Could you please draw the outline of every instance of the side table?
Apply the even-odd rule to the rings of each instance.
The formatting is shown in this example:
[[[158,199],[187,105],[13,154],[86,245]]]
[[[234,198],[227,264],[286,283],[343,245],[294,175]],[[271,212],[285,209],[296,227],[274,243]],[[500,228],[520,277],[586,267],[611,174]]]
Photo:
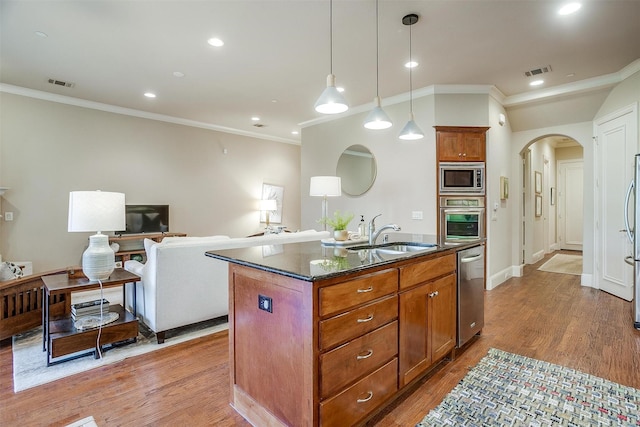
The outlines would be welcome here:
[[[126,341],[135,341],[138,334],[138,321],[134,314],[130,313],[120,304],[110,305],[110,311],[119,313],[119,317],[116,321],[102,326],[99,344],[97,341],[100,328],[81,330],[76,329],[70,314],[70,307],[63,316],[50,316],[50,302],[55,295],[64,294],[69,295],[68,304],[70,304],[70,294],[75,292],[99,289],[101,284],[97,281],[91,281],[85,277],[75,277],[68,274],[57,274],[42,277],[43,285],[43,351],[47,351],[47,366],[87,355],[93,352],[95,358],[99,358],[101,348],[106,345]],[[123,286],[123,305],[125,305],[125,293],[124,288],[127,283],[134,283],[140,280],[140,277],[119,267],[111,275],[108,279],[102,281],[102,288]],[[75,355],[61,360],[52,360],[70,354]],[[79,354],[75,354],[88,349],[92,350]]]

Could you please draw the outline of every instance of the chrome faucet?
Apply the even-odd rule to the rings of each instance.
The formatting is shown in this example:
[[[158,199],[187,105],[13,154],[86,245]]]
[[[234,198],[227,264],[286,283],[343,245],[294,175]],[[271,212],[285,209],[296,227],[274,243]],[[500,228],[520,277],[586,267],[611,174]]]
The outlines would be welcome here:
[[[374,245],[377,239],[381,232],[387,229],[392,229],[395,231],[401,231],[401,227],[396,224],[387,224],[383,226],[378,230],[376,232],[375,223],[375,219],[383,214],[378,214],[371,219],[368,225],[369,245]]]

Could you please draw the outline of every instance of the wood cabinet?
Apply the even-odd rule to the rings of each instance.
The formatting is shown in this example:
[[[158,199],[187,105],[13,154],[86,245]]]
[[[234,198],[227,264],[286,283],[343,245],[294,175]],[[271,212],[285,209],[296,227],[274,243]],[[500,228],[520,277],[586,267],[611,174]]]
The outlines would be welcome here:
[[[231,405],[254,425],[287,426],[339,426],[360,424],[400,394],[400,389],[420,377],[454,349],[456,328],[456,255],[451,250],[442,255],[406,260],[379,268],[311,282],[234,263],[229,263]],[[268,306],[258,304],[265,298],[269,299]]]
[[[399,370],[399,386],[403,387],[428,370],[433,364],[441,359],[454,349],[456,334],[456,274],[451,274],[431,282],[426,282],[399,295],[399,323],[400,327],[399,334],[400,359]]]
[[[149,233],[147,234],[133,234],[109,236],[109,244],[114,243],[118,243],[122,247],[115,253],[116,261],[122,262],[123,265],[125,261],[131,260],[132,256],[139,255],[144,258],[145,252],[142,242],[145,239],[149,239],[159,243],[166,237],[185,237],[186,233]],[[136,246],[132,248],[127,244],[131,243]]]
[[[484,162],[486,159],[486,131],[490,128],[486,127],[458,127],[436,126],[436,142],[437,158],[439,162]]]

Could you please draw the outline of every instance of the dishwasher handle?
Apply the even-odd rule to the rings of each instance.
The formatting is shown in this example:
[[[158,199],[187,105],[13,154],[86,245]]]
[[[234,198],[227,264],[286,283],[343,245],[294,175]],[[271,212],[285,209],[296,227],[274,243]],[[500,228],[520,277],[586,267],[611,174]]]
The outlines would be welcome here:
[[[460,260],[461,263],[467,263],[475,261],[482,258],[483,256],[483,254],[481,253],[479,254],[478,254],[466,257],[462,257]]]

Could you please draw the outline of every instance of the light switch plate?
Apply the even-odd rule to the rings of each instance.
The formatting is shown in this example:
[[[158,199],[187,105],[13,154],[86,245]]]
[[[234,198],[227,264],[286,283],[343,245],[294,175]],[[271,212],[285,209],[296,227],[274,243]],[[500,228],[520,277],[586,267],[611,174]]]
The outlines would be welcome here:
[[[422,220],[423,218],[423,211],[412,211],[412,219],[415,220]]]

